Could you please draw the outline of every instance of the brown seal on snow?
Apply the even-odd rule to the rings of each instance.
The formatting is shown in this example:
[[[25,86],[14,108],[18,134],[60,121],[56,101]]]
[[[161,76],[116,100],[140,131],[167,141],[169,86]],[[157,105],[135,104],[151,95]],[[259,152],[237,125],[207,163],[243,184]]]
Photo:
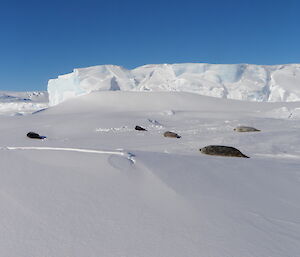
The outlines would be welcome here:
[[[234,157],[251,158],[245,155],[237,149],[233,147],[228,146],[214,145],[210,145],[199,149],[201,153],[209,155],[223,156],[230,157]]]
[[[234,131],[241,132],[258,132],[261,131],[253,127],[243,126],[239,126],[235,128],[234,127]]]
[[[179,136],[179,135],[175,133],[170,131],[166,131],[163,135],[164,135],[164,137],[179,138],[181,138],[181,136]]]

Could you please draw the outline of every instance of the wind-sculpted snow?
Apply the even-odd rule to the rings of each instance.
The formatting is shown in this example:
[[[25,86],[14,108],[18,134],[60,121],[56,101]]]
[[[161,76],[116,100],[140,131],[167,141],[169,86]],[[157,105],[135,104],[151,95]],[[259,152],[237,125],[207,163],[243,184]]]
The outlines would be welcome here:
[[[195,93],[202,95],[223,98],[252,101],[268,101],[273,102],[300,101],[300,64],[294,64],[270,66],[266,66],[243,64],[217,64],[195,63],[184,63],[182,64],[169,64],[147,65],[128,70],[119,66],[111,65],[104,65],[85,68],[75,69],[72,73],[60,76],[56,79],[49,80],[48,85],[48,89],[50,101],[50,105],[55,105],[70,98],[82,95],[87,94],[93,91],[114,91],[118,90],[127,91],[181,91]]]

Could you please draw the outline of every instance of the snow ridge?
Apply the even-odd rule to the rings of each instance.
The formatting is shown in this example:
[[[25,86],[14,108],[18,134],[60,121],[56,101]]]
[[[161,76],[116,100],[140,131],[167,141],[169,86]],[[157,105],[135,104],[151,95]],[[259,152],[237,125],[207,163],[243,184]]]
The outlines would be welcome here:
[[[277,102],[300,101],[300,64],[294,64],[267,66],[263,65],[239,64],[218,64],[196,63],[183,63],[181,64],[158,64],[141,66],[132,70],[128,70],[122,67],[114,65],[102,65],[85,68],[75,69],[72,73],[60,76],[56,79],[49,80],[48,85],[48,89],[50,105],[55,105],[68,99],[74,97],[87,94],[93,91],[114,91],[118,90],[127,91],[181,91],[195,93],[202,95],[223,98],[251,101]]]
[[[134,154],[127,152],[119,150],[114,151],[110,150],[98,150],[90,149],[72,148],[52,147],[26,147],[24,146],[20,147],[10,146],[12,147],[8,146],[7,147],[3,147],[2,149],[13,150],[38,150],[57,151],[64,151],[77,152],[86,153],[103,154],[114,155],[123,156],[127,158],[129,160],[133,162],[135,162],[133,158],[134,156]]]

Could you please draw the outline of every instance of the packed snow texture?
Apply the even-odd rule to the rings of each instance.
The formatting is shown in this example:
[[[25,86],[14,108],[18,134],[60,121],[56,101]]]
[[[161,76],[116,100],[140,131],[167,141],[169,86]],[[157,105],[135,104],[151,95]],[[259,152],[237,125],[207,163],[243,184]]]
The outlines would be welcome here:
[[[4,91],[0,91],[0,115],[20,115],[29,114],[34,112],[48,107],[48,93],[46,92],[18,92]]]
[[[95,92],[63,103],[32,115],[18,116],[0,116],[0,161],[1,165],[0,180],[0,204],[1,208],[0,231],[0,255],[7,257],[47,256],[52,257],[88,257],[92,256],[121,257],[297,257],[300,251],[300,138],[299,134],[300,124],[293,111],[300,108],[300,102],[272,103],[246,102],[215,98],[180,92]],[[211,156],[201,154],[199,149],[210,144],[230,145],[237,148],[250,157],[250,159]],[[238,133],[232,129],[241,125],[257,127],[262,132],[248,133]],[[31,130],[48,137],[44,140],[29,139],[25,136]],[[176,132],[183,137],[179,139],[162,137],[167,130]],[[135,131],[136,124],[144,127],[149,131]]]
[[[132,70],[128,70],[122,67],[113,65],[104,65],[85,68],[75,69],[72,73],[60,76],[56,79],[49,80],[48,85],[48,89],[50,105],[55,105],[68,99],[77,96],[87,94],[93,91],[114,91],[118,90],[127,91],[179,91],[196,93],[201,95],[241,100],[275,102],[296,101],[300,101],[300,64],[294,64],[270,66],[243,64],[217,64],[195,63],[184,63],[182,64],[169,64],[147,65],[136,68]]]

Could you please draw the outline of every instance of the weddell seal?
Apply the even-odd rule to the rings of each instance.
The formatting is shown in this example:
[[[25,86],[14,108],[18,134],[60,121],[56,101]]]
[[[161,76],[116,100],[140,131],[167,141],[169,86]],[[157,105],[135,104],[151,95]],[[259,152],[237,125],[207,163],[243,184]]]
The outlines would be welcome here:
[[[228,146],[214,145],[210,145],[199,149],[201,153],[209,155],[223,156],[230,157],[234,157],[251,158],[245,155],[237,149],[233,147]]]
[[[34,139],[45,139],[46,137],[45,136],[41,136],[38,134],[34,132],[29,132],[28,134],[27,132],[27,137]]]
[[[243,126],[239,126],[235,128],[234,127],[234,131],[239,132],[258,132],[261,131],[253,127]]]
[[[142,131],[146,131],[148,130],[142,127],[137,125],[136,127],[135,125],[135,130]]]
[[[163,135],[165,136],[163,137],[177,138],[181,138],[181,136],[179,136],[179,135],[175,133],[170,131],[166,131]]]

